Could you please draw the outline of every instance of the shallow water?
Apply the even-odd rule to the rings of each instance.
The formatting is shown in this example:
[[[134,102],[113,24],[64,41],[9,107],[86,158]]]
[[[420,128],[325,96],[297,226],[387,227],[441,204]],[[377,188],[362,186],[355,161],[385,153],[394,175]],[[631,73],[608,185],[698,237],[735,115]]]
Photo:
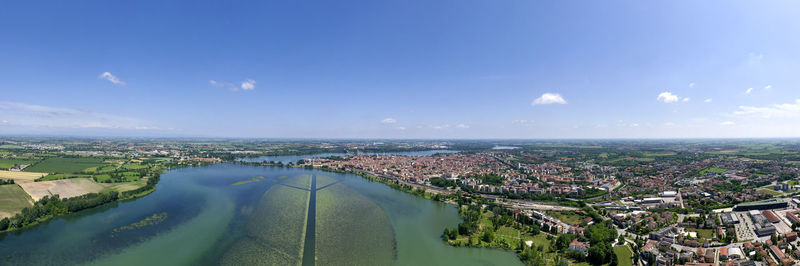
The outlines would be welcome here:
[[[219,164],[210,166],[175,169],[164,174],[155,192],[141,199],[111,204],[59,218],[23,232],[0,234],[0,264],[5,265],[142,265],[146,264],[169,265],[268,264],[277,251],[271,251],[264,245],[272,245],[294,255],[286,257],[290,264],[301,264],[305,243],[311,236],[306,235],[308,216],[315,215],[315,263],[351,261],[363,264],[432,265],[515,265],[520,264],[514,253],[497,250],[449,247],[439,238],[444,227],[455,227],[459,221],[455,207],[413,196],[351,174],[338,174],[306,169]],[[144,220],[155,214],[166,218],[159,222],[129,230],[116,230]],[[314,215],[309,213],[310,191],[298,190],[314,186],[318,189]],[[260,181],[236,185],[230,184],[254,178]],[[290,228],[301,228],[290,234],[280,233]],[[352,244],[334,252],[332,247],[341,248],[341,243]],[[316,176],[318,183],[313,184],[311,176]],[[344,219],[340,217],[356,217],[360,219]]]

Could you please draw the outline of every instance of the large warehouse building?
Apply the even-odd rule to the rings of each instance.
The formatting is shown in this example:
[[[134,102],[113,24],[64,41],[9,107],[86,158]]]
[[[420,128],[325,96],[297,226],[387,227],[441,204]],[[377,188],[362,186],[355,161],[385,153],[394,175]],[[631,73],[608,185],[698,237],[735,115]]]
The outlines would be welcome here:
[[[784,208],[788,207],[788,203],[786,201],[778,199],[769,199],[767,200],[759,201],[743,203],[734,206],[734,211],[741,211],[760,210],[777,209]]]

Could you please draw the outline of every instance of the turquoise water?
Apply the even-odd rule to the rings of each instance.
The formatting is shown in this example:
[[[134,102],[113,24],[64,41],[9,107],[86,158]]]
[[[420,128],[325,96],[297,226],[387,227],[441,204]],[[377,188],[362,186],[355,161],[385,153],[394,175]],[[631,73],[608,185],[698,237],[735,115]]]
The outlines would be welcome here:
[[[350,174],[339,174],[303,169],[219,164],[210,166],[175,169],[164,174],[155,192],[141,199],[111,204],[59,218],[23,232],[0,234],[0,265],[221,265],[226,254],[238,261],[258,262],[274,253],[259,247],[253,252],[238,249],[256,237],[263,243],[293,243],[300,249],[305,238],[309,193],[303,192],[292,197],[280,196],[284,188],[301,191],[281,184],[302,184],[304,178],[325,176],[336,180],[320,179],[319,187],[332,183],[320,192],[348,191],[348,198],[327,197],[325,202],[318,202],[326,212],[316,220],[316,255],[329,254],[331,250],[322,250],[332,241],[344,240],[376,247],[372,250],[353,248],[340,253],[339,261],[362,261],[372,255],[382,258],[378,264],[419,265],[520,265],[514,253],[497,250],[449,247],[439,238],[444,227],[455,227],[459,221],[456,207],[412,196]],[[152,215],[166,213],[166,218],[162,222],[112,233],[117,229],[136,223]],[[358,208],[371,208],[370,215],[362,217],[366,221],[333,220],[320,217],[354,216]],[[320,225],[339,228],[335,234],[320,233]],[[287,227],[301,228],[304,234],[281,234]],[[252,179],[262,175],[261,181],[232,186],[235,182]],[[332,210],[324,206],[339,206]]]

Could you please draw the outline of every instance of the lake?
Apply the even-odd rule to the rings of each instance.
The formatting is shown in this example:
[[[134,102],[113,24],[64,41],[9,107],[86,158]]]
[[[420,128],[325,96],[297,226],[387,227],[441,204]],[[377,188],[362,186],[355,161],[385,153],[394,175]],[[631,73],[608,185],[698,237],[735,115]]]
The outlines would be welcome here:
[[[0,234],[0,265],[233,265],[274,264],[328,265],[333,264],[406,265],[521,265],[514,252],[474,248],[459,248],[446,245],[439,236],[445,227],[455,227],[460,220],[454,206],[413,196],[351,174],[342,174],[296,168],[219,164],[209,166],[174,169],[163,174],[156,191],[145,197],[131,201],[115,203],[58,218],[22,232]]]
[[[250,157],[237,159],[240,161],[249,162],[280,162],[284,164],[295,163],[301,159],[318,158],[322,158],[336,156],[342,157],[343,156],[350,156],[355,154],[347,153],[320,153],[322,154],[298,155],[269,156]],[[385,155],[408,156],[428,156],[440,153],[457,153],[460,151],[446,150],[427,150],[423,151],[401,152],[372,153],[368,153],[364,152],[358,154],[360,155]]]

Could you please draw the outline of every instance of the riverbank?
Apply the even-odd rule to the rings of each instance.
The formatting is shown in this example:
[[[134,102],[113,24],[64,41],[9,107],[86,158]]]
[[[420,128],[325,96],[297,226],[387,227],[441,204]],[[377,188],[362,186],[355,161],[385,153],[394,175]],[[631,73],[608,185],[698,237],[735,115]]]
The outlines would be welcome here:
[[[160,180],[160,175],[165,172],[168,168],[160,168],[158,172],[147,178],[145,185],[133,190],[119,192],[112,190],[108,190],[95,193],[91,193],[75,197],[62,199],[56,196],[45,197],[35,202],[32,206],[24,208],[21,212],[11,217],[0,220],[0,233],[4,233],[33,228],[41,224],[62,216],[87,210],[114,202],[122,202],[134,200],[150,194],[156,190],[156,186]]]

